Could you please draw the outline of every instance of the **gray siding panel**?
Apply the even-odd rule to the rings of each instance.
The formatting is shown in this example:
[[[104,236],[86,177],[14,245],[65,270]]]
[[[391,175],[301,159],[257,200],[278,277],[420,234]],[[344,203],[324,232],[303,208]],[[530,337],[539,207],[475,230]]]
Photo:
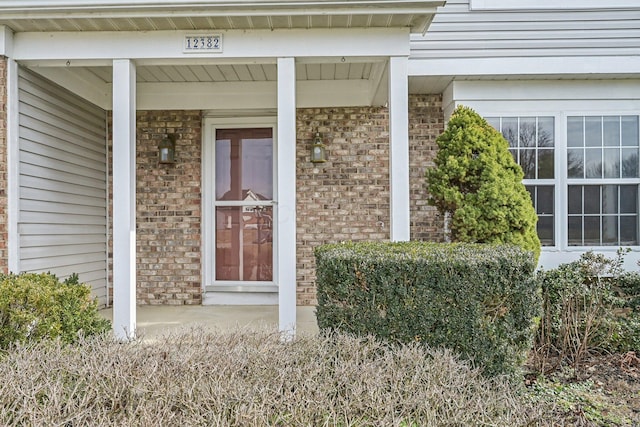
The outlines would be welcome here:
[[[89,284],[101,305],[107,305],[107,189],[106,166],[106,118],[103,110],[32,72],[21,67],[19,74],[19,164],[20,186],[18,230],[20,245],[20,267],[22,271],[51,272],[63,278],[73,273],[79,274],[80,280]]]
[[[601,56],[636,55],[640,46],[640,10],[601,10],[477,11],[471,11],[467,0],[457,0],[448,2],[438,12],[426,35],[413,35],[411,42],[411,57],[416,59],[425,58],[469,58],[555,56]]]

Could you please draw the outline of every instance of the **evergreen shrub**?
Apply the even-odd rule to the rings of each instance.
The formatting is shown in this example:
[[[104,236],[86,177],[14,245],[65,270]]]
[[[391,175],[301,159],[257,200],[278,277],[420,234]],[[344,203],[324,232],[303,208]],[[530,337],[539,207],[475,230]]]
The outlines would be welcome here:
[[[317,318],[320,329],[334,329],[362,335],[371,334],[390,341],[405,343],[418,341],[432,346],[449,348],[479,366],[489,375],[515,372],[524,360],[532,343],[535,319],[539,314],[540,304],[539,293],[534,275],[535,264],[531,253],[513,245],[451,244],[416,242],[378,243],[348,243],[319,246],[315,251],[317,266]]]
[[[0,349],[5,349],[15,343],[55,338],[59,337],[63,342],[70,343],[77,341],[79,335],[91,335],[104,332],[110,328],[110,322],[100,317],[97,310],[97,302],[91,296],[91,290],[88,285],[79,283],[77,275],[73,275],[61,283],[55,275],[47,273],[23,273],[18,275],[0,275]]]
[[[540,243],[536,229],[537,217],[530,196],[522,182],[523,172],[509,151],[508,141],[471,108],[460,106],[453,113],[444,132],[437,139],[438,151],[434,160],[435,168],[428,169],[426,175],[430,197],[428,202],[436,207],[446,218],[451,241],[458,242],[501,243],[515,244],[533,252],[537,262],[540,251]]]

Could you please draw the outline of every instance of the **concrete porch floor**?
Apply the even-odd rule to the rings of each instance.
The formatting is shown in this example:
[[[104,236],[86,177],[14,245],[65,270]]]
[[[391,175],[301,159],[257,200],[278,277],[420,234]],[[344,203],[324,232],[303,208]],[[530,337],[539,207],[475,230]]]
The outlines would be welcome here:
[[[156,306],[146,305],[137,307],[137,336],[144,339],[157,337],[174,329],[199,325],[209,328],[220,329],[243,328],[278,328],[278,306],[217,306],[213,305],[201,306]],[[298,306],[296,311],[297,331],[304,333],[318,333],[318,328],[315,315],[315,306]],[[112,308],[107,308],[99,311],[101,315],[112,321]]]

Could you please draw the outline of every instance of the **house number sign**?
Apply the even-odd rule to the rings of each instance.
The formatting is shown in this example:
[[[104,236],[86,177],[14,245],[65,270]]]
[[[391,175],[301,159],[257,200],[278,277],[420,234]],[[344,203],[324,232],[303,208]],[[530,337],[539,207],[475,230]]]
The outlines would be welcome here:
[[[200,35],[186,35],[184,39],[183,52],[186,53],[222,53],[222,34],[202,34]]]

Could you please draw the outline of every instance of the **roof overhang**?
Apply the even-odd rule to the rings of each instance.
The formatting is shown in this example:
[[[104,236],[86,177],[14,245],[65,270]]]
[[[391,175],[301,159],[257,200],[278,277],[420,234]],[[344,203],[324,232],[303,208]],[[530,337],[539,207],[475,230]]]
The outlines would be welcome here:
[[[289,0],[111,0],[4,0],[0,5],[0,25],[6,25],[16,31],[150,31],[154,30],[245,29],[326,28],[408,27],[413,33],[422,33],[426,31],[438,7],[444,5],[445,1],[377,0],[315,0],[309,1]]]

